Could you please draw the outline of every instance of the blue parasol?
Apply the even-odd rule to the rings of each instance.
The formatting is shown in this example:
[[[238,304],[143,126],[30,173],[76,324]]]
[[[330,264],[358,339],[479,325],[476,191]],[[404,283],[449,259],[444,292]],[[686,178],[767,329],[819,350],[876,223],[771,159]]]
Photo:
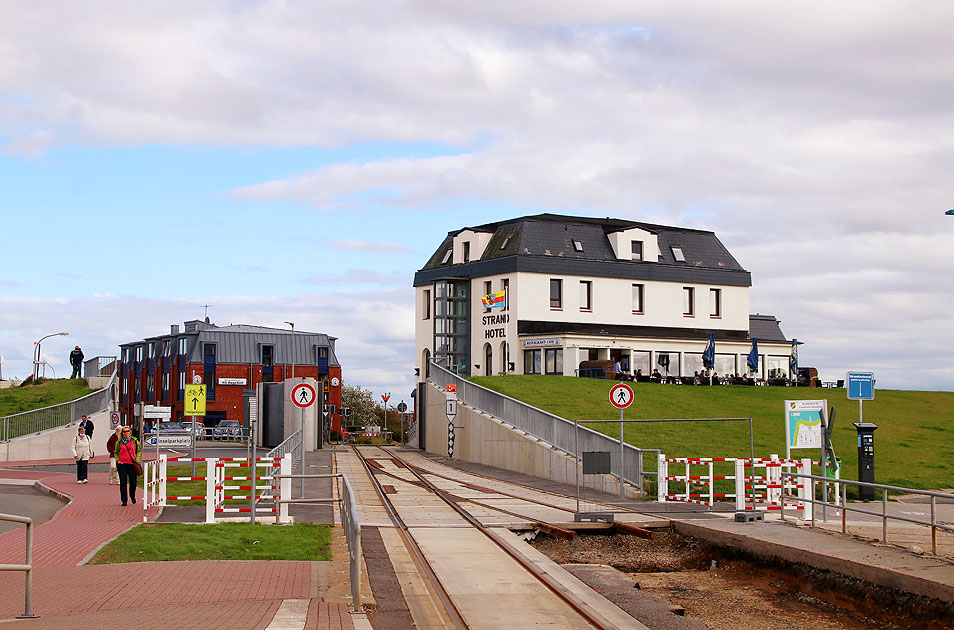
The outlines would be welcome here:
[[[714,334],[710,333],[706,347],[702,354],[702,362],[705,369],[712,370],[715,362],[715,345]]]
[[[754,372],[758,371],[759,362],[759,358],[757,342],[757,337],[752,337],[752,346],[746,362],[750,370]]]

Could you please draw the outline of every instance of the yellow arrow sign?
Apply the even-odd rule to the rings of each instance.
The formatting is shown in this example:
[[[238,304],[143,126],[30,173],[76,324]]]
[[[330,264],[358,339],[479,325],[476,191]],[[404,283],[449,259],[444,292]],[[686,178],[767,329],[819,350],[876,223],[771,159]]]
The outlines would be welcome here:
[[[206,412],[206,384],[198,384],[196,385],[185,385],[185,403],[184,416],[204,416]]]

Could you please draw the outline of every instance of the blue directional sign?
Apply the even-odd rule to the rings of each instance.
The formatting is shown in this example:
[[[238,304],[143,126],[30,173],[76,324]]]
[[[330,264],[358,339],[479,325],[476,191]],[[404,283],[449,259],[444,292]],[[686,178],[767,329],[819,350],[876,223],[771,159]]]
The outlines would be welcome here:
[[[873,372],[849,372],[846,374],[847,392],[847,398],[850,400],[874,400],[874,376]]]

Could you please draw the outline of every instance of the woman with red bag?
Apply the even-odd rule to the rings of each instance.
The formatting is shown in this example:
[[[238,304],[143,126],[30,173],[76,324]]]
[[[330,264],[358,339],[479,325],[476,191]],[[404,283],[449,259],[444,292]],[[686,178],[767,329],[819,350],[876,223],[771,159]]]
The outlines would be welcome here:
[[[127,481],[128,483],[128,495],[134,505],[136,501],[136,492],[138,477],[137,467],[141,470],[139,460],[140,454],[137,441],[132,435],[130,427],[124,426],[121,431],[119,440],[116,444],[115,451],[119,476],[119,483],[122,506],[127,506]]]

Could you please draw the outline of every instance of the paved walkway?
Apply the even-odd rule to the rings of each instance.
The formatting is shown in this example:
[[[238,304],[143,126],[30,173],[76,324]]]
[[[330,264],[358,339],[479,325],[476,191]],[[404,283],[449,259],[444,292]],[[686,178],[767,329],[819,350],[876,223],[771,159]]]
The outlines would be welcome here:
[[[108,484],[106,472],[90,472],[88,484],[76,484],[75,473],[54,471],[72,460],[18,463],[33,469],[0,468],[0,479],[31,479],[70,501],[49,521],[34,528],[33,612],[41,618],[4,623],[4,628],[122,627],[128,630],[162,627],[229,628],[319,628],[331,630],[368,626],[362,615],[353,619],[343,598],[328,601],[320,595],[328,591],[327,572],[320,567],[329,563],[276,561],[221,561],[138,563],[87,566],[83,565],[101,546],[143,520],[141,503],[121,506],[118,486]],[[0,571],[0,622],[23,614],[23,573]],[[24,563],[25,527],[0,535],[0,563]],[[158,515],[158,508],[147,510],[150,522]]]

